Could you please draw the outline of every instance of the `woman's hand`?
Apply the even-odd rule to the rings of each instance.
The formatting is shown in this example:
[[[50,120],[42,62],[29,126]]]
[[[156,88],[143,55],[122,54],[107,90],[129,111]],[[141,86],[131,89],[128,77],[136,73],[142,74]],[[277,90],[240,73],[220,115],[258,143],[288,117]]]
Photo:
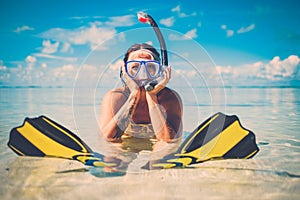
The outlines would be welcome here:
[[[164,79],[163,77],[162,81],[158,82],[157,86],[156,84],[153,90],[149,91],[147,91],[147,94],[151,96],[153,95],[157,95],[164,87],[165,89],[165,87],[171,78],[171,66],[168,66],[163,73],[164,73]]]
[[[134,80],[130,78],[126,72],[125,67],[126,66],[122,66],[122,73],[127,86],[129,89],[131,93],[137,93],[138,90],[139,92],[139,87]]]

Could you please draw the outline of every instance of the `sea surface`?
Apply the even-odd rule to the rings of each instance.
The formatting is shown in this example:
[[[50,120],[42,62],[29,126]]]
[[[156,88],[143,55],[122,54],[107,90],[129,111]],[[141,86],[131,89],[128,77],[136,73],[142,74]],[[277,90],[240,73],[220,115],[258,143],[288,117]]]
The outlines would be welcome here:
[[[131,165],[125,173],[105,173],[99,169],[87,167],[76,161],[54,158],[41,158],[19,157],[7,147],[10,130],[14,127],[21,125],[25,117],[48,116],[77,134],[94,150],[101,153],[107,153],[106,144],[102,145],[97,125],[97,121],[103,96],[110,88],[81,88],[1,87],[0,94],[0,199],[146,199],[300,199],[300,88],[284,87],[241,87],[209,88],[174,88],[182,96],[184,112],[183,123],[185,137],[199,124],[218,111],[231,115],[237,115],[243,126],[254,132],[260,151],[254,158],[247,160],[230,160],[210,161],[198,164],[194,168],[147,171],[138,169],[141,161],[147,161],[146,151],[135,155]]]

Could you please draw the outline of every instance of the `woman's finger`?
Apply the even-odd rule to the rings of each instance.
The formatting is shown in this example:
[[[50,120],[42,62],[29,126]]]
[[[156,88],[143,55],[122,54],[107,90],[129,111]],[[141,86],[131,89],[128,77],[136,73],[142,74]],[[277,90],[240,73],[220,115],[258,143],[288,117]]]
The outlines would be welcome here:
[[[166,76],[168,81],[170,80],[171,76],[171,68],[172,67],[168,66],[165,71]]]

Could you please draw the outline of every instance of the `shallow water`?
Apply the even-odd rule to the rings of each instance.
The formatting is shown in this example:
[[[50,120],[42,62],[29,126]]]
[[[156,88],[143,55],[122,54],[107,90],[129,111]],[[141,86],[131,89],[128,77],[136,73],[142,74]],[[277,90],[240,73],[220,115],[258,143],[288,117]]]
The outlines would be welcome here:
[[[196,165],[192,168],[149,171],[139,169],[149,158],[147,152],[143,152],[137,155],[130,155],[134,159],[125,173],[106,174],[101,168],[89,168],[75,161],[51,158],[40,158],[18,157],[6,146],[10,129],[20,125],[27,116],[33,117],[43,114],[48,116],[76,133],[97,152],[106,152],[106,146],[100,142],[97,127],[97,119],[103,94],[109,89],[105,88],[91,89],[53,88],[0,88],[0,142],[1,152],[0,195],[1,199],[83,199],[87,196],[93,199],[105,198],[110,199],[149,199],[157,198],[162,199],[199,199],[200,197],[218,199],[300,199],[300,88],[195,88],[191,91],[183,88],[176,88],[183,98],[184,108],[184,126],[185,136],[200,123],[217,111],[221,111],[230,114],[236,114],[244,127],[252,130],[256,135],[260,151],[252,160],[233,160],[211,161]]]

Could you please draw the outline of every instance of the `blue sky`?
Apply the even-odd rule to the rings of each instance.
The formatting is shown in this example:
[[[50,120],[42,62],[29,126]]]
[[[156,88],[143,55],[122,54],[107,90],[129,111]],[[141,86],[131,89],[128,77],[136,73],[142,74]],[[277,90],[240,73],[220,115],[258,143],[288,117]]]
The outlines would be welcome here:
[[[0,86],[25,86],[30,85],[53,86],[70,86],[76,82],[84,85],[101,86],[111,85],[112,80],[118,80],[118,71],[123,54],[132,43],[139,42],[148,42],[159,48],[153,31],[149,26],[138,22],[135,14],[139,11],[144,11],[151,15],[157,22],[163,33],[168,47],[170,64],[173,68],[173,85],[180,84],[184,80],[186,84],[203,85],[221,84],[230,85],[299,85],[300,79],[300,17],[299,8],[300,2],[296,0],[273,1],[269,0],[260,1],[256,0],[239,1],[233,0],[224,1],[220,0],[164,1],[153,1],[142,3],[135,1],[103,1],[55,0],[47,1],[29,0],[22,2],[14,0],[5,0],[0,2]]]

